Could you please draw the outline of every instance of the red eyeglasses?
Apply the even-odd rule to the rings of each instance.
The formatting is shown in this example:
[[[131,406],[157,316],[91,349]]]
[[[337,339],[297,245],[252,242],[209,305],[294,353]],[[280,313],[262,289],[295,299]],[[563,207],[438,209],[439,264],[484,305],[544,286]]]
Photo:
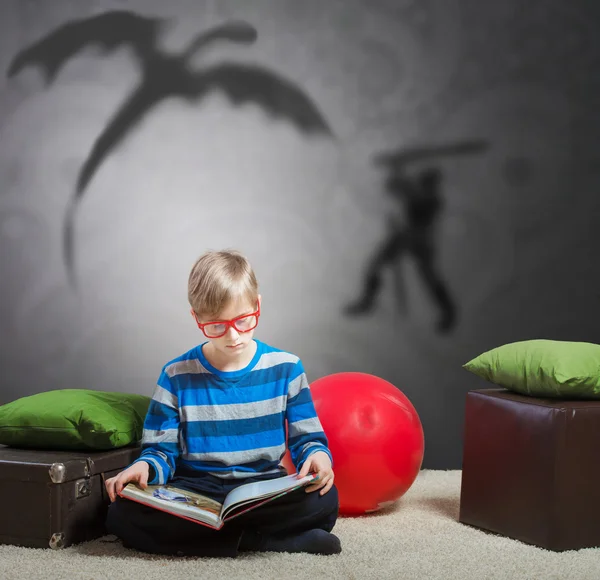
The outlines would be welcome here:
[[[260,306],[258,305],[256,311],[247,315],[243,315],[227,321],[217,321],[204,323],[200,323],[195,312],[193,314],[198,326],[207,338],[218,338],[225,335],[230,327],[234,328],[239,333],[246,333],[256,328],[260,314]]]

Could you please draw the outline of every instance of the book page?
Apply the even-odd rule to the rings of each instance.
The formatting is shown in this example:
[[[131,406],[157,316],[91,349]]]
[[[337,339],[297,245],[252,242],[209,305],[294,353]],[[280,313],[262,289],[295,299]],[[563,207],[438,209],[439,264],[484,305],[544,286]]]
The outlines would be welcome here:
[[[229,493],[223,504],[222,511],[222,515],[223,519],[230,508],[233,506],[268,497],[303,486],[307,483],[315,479],[315,474],[310,474],[299,480],[296,473],[288,476],[278,478],[245,484],[238,487]]]
[[[219,525],[222,504],[203,495],[169,485],[150,485],[143,489],[134,484],[130,483],[122,490],[121,495],[168,512],[185,516],[199,521]]]

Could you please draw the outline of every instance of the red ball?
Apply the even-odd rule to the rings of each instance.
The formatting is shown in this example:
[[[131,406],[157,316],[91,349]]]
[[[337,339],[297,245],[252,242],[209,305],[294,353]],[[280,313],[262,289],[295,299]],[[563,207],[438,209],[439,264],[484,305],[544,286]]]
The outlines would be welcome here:
[[[375,376],[363,373],[347,372],[322,377],[311,384],[311,391],[317,412],[328,440],[334,462],[335,484],[339,491],[340,515],[358,515],[378,510],[396,501],[410,488],[417,476],[422,464],[424,449],[424,434],[418,414],[408,398],[397,388],[389,382]],[[288,452],[284,462],[288,470],[294,471]]]

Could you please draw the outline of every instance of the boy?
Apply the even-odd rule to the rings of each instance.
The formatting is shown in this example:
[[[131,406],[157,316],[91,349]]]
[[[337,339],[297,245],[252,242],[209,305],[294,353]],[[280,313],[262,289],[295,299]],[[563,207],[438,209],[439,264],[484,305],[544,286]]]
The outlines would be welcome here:
[[[252,338],[260,316],[261,300],[255,275],[247,259],[234,250],[204,253],[193,266],[188,283],[188,297],[193,318],[208,340],[163,366],[145,421],[141,455],[132,465],[105,483],[111,501],[106,522],[108,532],[120,537],[125,546],[151,553],[192,556],[235,556],[241,551],[307,552],[317,554],[335,554],[341,551],[339,539],[330,533],[338,516],[338,498],[327,440],[315,411],[304,369],[298,357]],[[288,423],[288,442],[292,459],[301,477],[312,471],[318,474],[317,482],[272,501],[230,521],[218,531],[117,496],[130,481],[140,485],[169,483],[223,501],[229,491],[242,484],[287,475],[280,462],[285,450],[285,418]]]

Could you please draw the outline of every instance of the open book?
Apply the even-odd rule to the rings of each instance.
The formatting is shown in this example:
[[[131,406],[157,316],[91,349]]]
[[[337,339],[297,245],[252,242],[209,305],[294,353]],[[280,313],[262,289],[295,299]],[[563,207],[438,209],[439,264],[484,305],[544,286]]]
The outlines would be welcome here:
[[[131,482],[122,489],[119,495],[149,506],[215,529],[221,529],[226,521],[233,518],[306,485],[313,480],[317,478],[316,474],[311,474],[299,479],[295,473],[284,477],[243,484],[231,491],[226,497],[222,504],[206,496],[170,485],[149,485],[144,489]]]

